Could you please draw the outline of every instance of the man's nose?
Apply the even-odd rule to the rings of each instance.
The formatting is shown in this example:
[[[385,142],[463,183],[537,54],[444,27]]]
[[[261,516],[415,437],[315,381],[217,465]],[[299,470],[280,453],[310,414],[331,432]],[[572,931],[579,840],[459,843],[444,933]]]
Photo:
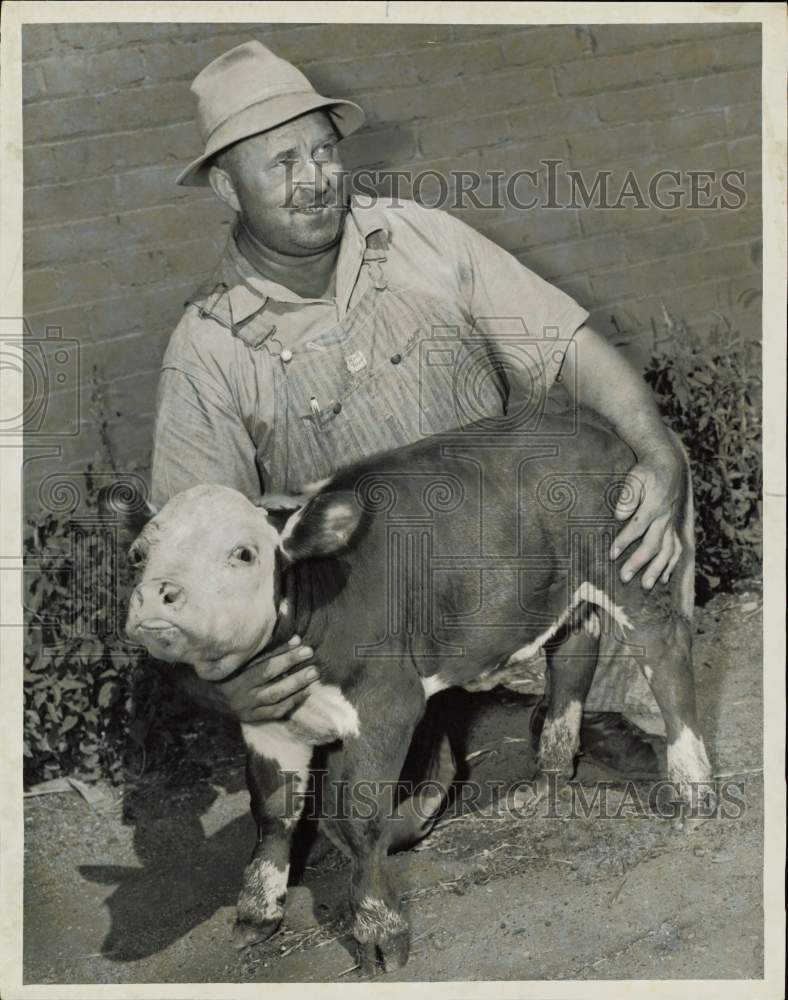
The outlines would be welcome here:
[[[324,165],[311,159],[298,159],[293,168],[292,181],[297,200],[309,203],[323,195],[329,188],[328,180],[325,175]]]
[[[169,610],[179,610],[185,602],[185,594],[183,588],[175,583],[165,580],[160,580],[137,586],[133,592],[132,600],[138,607],[147,604],[149,609],[159,606],[163,606]]]

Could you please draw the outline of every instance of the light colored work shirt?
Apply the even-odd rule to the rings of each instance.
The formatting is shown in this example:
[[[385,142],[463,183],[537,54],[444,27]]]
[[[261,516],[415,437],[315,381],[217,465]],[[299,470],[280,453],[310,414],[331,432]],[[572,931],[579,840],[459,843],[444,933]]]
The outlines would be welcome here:
[[[232,234],[213,279],[186,309],[171,338],[163,360],[158,393],[152,476],[152,501],[157,506],[189,486],[209,482],[232,486],[252,498],[282,487],[283,477],[271,474],[269,460],[278,442],[282,403],[277,393],[289,358],[311,350],[320,393],[328,392],[319,378],[327,332],[341,329],[358,315],[377,273],[366,264],[374,234],[383,235],[382,267],[388,284],[416,302],[429,302],[432,330],[420,330],[418,337],[433,337],[436,348],[445,348],[448,331],[464,343],[484,340],[503,360],[507,385],[521,380],[549,388],[561,366],[568,344],[589,314],[570,297],[535,274],[504,250],[449,214],[408,201],[379,200],[370,205],[353,204],[346,217],[337,264],[334,299],[308,299],[260,276],[240,253]],[[374,344],[366,345],[363,325],[356,322],[348,369],[367,366]],[[299,420],[309,420],[308,407],[337,406],[337,401],[311,398],[303,400]],[[380,410],[380,424],[393,415]],[[398,363],[399,353],[384,360]]]

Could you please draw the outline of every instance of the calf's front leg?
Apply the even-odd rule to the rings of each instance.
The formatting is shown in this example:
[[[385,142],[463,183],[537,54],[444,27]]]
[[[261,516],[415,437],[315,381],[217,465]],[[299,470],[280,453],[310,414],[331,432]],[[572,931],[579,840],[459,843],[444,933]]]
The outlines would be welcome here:
[[[291,736],[286,723],[268,722],[242,727],[247,749],[247,781],[250,793],[252,813],[257,825],[257,839],[249,862],[245,868],[233,936],[234,946],[241,948],[265,940],[275,932],[283,917],[290,863],[291,836],[303,808],[303,793],[307,781],[312,748]]]
[[[346,740],[343,747],[329,755],[328,778],[324,801],[324,823],[327,835],[352,858],[350,900],[359,966],[363,975],[374,975],[379,955],[386,971],[403,966],[409,955],[410,935],[408,923],[401,911],[400,895],[391,875],[387,855],[396,828],[395,791],[415,728],[425,704],[420,682],[403,671],[399,676],[400,686],[389,687],[390,678],[377,672],[370,677],[375,692],[357,692],[359,709],[359,734]]]

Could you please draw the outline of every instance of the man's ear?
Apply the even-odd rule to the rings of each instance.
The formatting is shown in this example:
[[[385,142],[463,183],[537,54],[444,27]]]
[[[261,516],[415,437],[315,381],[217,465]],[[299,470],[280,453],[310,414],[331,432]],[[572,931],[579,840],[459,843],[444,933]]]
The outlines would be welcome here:
[[[305,559],[326,557],[339,554],[349,546],[360,524],[364,513],[351,491],[338,491],[319,494],[310,499],[302,508],[288,518],[280,537],[280,548],[287,559],[293,562]]]
[[[237,197],[233,183],[231,178],[227,171],[213,164],[208,171],[209,182],[216,196],[236,212],[241,212],[240,203]]]

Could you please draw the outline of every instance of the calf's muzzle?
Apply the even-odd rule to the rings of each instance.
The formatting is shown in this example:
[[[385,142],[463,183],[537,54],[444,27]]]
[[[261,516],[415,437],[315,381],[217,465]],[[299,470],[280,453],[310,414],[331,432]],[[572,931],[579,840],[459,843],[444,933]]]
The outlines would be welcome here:
[[[186,603],[186,598],[184,588],[175,583],[165,580],[154,580],[139,585],[134,589],[131,600],[132,608],[138,612],[144,607],[146,611],[152,612],[158,609],[163,609],[170,612],[179,610]]]

